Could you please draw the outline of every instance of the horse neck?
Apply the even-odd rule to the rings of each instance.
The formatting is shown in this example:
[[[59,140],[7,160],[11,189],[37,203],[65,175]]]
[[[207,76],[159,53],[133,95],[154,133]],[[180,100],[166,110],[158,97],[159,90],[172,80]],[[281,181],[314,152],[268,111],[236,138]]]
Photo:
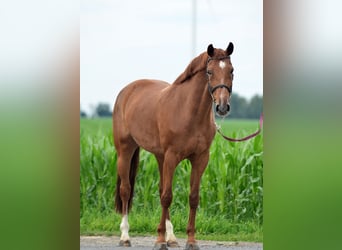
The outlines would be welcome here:
[[[211,122],[213,114],[212,113],[212,99],[208,92],[207,83],[207,78],[204,71],[199,72],[181,85],[182,86],[180,90],[182,93],[184,99],[184,103],[191,113],[193,117],[192,121],[197,123],[202,124],[206,122]]]

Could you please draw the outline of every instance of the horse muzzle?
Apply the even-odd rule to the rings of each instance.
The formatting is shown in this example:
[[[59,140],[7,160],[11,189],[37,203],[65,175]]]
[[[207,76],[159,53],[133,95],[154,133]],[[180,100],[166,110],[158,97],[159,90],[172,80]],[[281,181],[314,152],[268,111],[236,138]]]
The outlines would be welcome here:
[[[216,108],[215,110],[218,115],[222,117],[226,116],[229,113],[230,109],[230,104],[228,103],[224,104],[218,104],[217,103]]]

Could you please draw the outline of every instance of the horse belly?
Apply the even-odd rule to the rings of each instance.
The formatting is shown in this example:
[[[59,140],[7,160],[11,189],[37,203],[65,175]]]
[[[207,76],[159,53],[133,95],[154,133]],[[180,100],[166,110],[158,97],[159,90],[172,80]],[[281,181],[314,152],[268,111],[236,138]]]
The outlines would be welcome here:
[[[161,154],[162,152],[158,131],[156,127],[150,124],[142,123],[141,120],[137,120],[134,124],[140,124],[139,126],[131,125],[130,128],[131,134],[137,144],[145,150],[155,154]]]

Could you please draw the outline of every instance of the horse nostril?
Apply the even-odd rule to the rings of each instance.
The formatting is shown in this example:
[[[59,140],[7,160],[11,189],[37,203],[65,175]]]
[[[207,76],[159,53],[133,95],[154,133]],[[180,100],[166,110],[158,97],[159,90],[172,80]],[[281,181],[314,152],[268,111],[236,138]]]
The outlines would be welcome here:
[[[216,112],[220,111],[219,110],[219,105],[216,105]]]
[[[230,104],[227,104],[227,111],[230,111]]]

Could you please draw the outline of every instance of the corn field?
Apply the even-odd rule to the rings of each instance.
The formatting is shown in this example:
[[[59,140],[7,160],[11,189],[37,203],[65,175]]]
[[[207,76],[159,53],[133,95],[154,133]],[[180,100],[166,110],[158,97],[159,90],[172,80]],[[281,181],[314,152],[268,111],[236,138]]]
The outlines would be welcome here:
[[[211,217],[219,216],[234,221],[252,221],[263,224],[263,137],[260,135],[248,141],[235,143],[226,141],[217,134],[210,148],[210,158],[208,166],[201,180],[199,211],[206,216]],[[80,206],[81,216],[86,211],[94,211],[102,213],[112,213],[114,209],[114,194],[117,176],[116,171],[117,156],[113,144],[111,125],[111,119],[106,120],[81,120],[80,151]],[[136,180],[133,208],[137,211],[160,211],[159,190],[159,173],[155,157],[144,150],[140,150],[140,163]],[[186,216],[189,207],[188,200],[190,185],[190,177],[191,165],[186,159],[176,169],[173,182],[173,200],[170,208],[171,214],[181,212]],[[241,137],[257,130],[257,121],[242,121],[235,120],[222,122],[222,129],[228,136]]]

